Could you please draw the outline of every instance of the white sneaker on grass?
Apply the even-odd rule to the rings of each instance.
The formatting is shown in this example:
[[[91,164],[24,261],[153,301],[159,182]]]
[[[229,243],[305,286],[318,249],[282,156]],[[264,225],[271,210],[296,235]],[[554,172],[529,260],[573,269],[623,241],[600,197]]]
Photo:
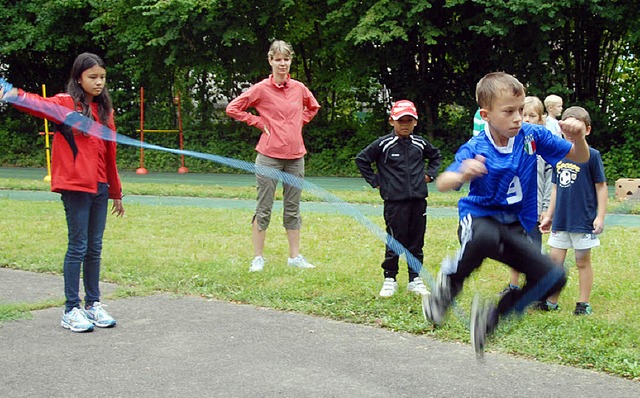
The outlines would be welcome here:
[[[293,258],[288,258],[288,265],[294,267],[305,269],[315,268],[315,266],[308,262],[303,256],[299,254],[297,257]]]
[[[79,333],[84,332],[90,332],[94,330],[94,326],[87,318],[84,311],[79,308],[75,307],[71,311],[63,313],[61,321],[61,326],[66,329]]]
[[[418,294],[424,295],[429,293],[426,286],[421,278],[422,277],[416,277],[411,281],[409,282],[407,286],[407,290]]]
[[[104,308],[104,306],[99,302],[94,302],[92,306],[84,309],[85,314],[87,319],[94,325],[101,328],[108,328],[113,327],[117,324],[116,320],[109,315]]]
[[[392,278],[385,278],[382,288],[380,291],[379,296],[382,297],[389,297],[393,296],[396,292],[398,288],[398,283]]]
[[[251,265],[249,269],[249,272],[258,272],[263,270],[264,266],[266,260],[261,256],[256,256],[252,261]]]

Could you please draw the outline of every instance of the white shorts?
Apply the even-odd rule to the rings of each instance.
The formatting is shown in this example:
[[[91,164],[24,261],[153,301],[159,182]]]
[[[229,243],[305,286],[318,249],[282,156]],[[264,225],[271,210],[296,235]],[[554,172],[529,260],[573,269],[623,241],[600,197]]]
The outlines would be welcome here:
[[[562,231],[553,231],[548,238],[547,244],[553,248],[562,249],[567,249],[584,250],[599,246],[600,242],[598,237],[596,234],[582,233],[573,233]]]

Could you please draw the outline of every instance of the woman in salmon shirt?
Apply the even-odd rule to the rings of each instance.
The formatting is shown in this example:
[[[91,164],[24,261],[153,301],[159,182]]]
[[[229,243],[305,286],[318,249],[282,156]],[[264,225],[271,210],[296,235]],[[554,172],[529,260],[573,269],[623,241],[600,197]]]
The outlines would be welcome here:
[[[268,53],[268,60],[273,72],[269,77],[255,84],[228,104],[226,112],[230,117],[260,129],[262,133],[256,148],[256,166],[273,168],[300,178],[304,178],[304,157],[306,150],[302,134],[302,127],[311,121],[321,107],[308,88],[300,82],[291,78],[289,73],[294,52],[289,44],[283,41],[277,40],[272,43]],[[252,240],[255,254],[249,272],[262,271],[265,261],[263,256],[266,231],[270,222],[277,183],[276,179],[256,173],[257,187],[257,201],[256,210],[252,220]],[[288,265],[300,268],[315,268],[300,253],[300,232],[302,221],[300,213],[301,188],[283,183],[283,225],[286,230],[289,246]],[[249,107],[257,110],[258,116],[248,112]]]
[[[60,193],[65,211],[68,230],[68,245],[63,266],[64,288],[66,300],[61,326],[74,332],[90,332],[95,326],[105,328],[116,326],[116,322],[105,310],[101,304],[99,286],[102,243],[108,210],[108,199],[114,200],[111,212],[117,216],[123,216],[122,189],[116,163],[115,126],[112,103],[106,84],[106,69],[103,61],[96,54],[82,53],[75,59],[65,93],[46,98],[20,90],[14,89],[7,83],[0,84],[0,95],[4,101],[10,102],[18,109],[37,117],[46,118],[56,124],[56,132],[53,139],[51,190]],[[79,284],[81,268],[85,294],[83,307],[79,294]],[[102,140],[105,134],[113,136]]]

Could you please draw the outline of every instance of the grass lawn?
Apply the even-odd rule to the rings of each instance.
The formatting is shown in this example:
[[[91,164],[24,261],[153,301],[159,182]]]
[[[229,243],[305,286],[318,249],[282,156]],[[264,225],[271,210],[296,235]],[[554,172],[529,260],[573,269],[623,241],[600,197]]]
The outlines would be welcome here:
[[[305,212],[302,236],[303,254],[318,267],[313,270],[290,269],[286,264],[287,245],[280,214],[275,214],[267,237],[265,270],[260,273],[247,273],[252,256],[250,233],[251,210],[235,209],[149,206],[125,203],[127,214],[123,219],[109,218],[104,241],[102,280],[119,284],[118,296],[144,295],[158,291],[195,295],[297,312],[428,336],[442,340],[469,343],[468,316],[472,295],[477,292],[486,297],[493,297],[508,283],[509,271],[504,265],[489,261],[471,277],[445,325],[435,328],[423,320],[419,298],[406,292],[407,273],[399,273],[400,292],[388,300],[376,296],[382,284],[381,262],[384,254],[383,241],[354,218],[338,214]],[[591,299],[594,315],[576,318],[572,313],[578,293],[577,272],[573,261],[569,261],[569,283],[560,298],[561,311],[557,313],[531,312],[511,322],[505,322],[487,344],[488,350],[609,373],[640,381],[640,313],[637,308],[640,297],[640,228],[614,226],[606,228],[601,238],[602,246],[593,250],[595,281]],[[61,202],[37,202],[0,199],[0,267],[60,274],[66,247],[66,227]],[[441,260],[458,248],[456,219],[429,217],[425,246],[425,270],[434,275]],[[253,198],[254,189],[240,187],[220,189],[213,187],[163,186],[159,184],[129,184],[126,193]],[[63,306],[61,302],[30,305],[0,305],[0,321],[28,316],[28,311],[52,305]],[[340,192],[335,194],[346,201],[360,203],[381,203],[374,190],[362,192]],[[0,179],[0,189],[48,189],[47,184],[24,180]],[[454,206],[460,193],[430,195],[429,206]],[[610,210],[621,209],[632,213],[635,205],[611,203]],[[369,219],[382,228],[383,218],[375,216]]]

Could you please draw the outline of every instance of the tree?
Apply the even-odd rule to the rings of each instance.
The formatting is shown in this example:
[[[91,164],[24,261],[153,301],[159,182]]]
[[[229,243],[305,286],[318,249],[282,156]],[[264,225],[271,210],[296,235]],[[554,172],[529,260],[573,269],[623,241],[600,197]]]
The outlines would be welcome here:
[[[629,76],[619,72],[622,64],[628,69],[638,52],[640,9],[634,2],[593,0],[342,0],[265,0],[259,4],[246,0],[24,0],[18,2],[0,1],[0,14],[5,22],[0,28],[0,68],[4,68],[4,76],[17,86],[39,93],[39,85],[46,82],[50,93],[62,91],[73,59],[78,52],[91,51],[101,55],[107,64],[109,83],[117,110],[118,126],[129,132],[136,130],[139,116],[138,88],[145,87],[148,124],[165,128],[176,124],[176,111],[172,97],[181,92],[185,130],[189,131],[188,141],[208,151],[243,157],[251,156],[256,131],[229,120],[223,113],[224,102],[269,74],[266,53],[272,40],[281,39],[292,43],[295,53],[291,76],[306,83],[320,101],[322,110],[305,132],[312,157],[331,159],[338,152],[347,162],[351,153],[388,129],[388,111],[391,101],[407,97],[417,104],[421,117],[417,132],[429,136],[447,154],[469,138],[472,116],[477,106],[474,99],[475,83],[486,73],[500,69],[515,75],[528,87],[528,93],[542,98],[551,92],[562,95],[566,103],[583,105],[592,113],[598,133],[589,142],[601,147],[622,142],[613,128],[630,110],[614,106],[622,87],[632,86]],[[28,132],[35,128],[15,123]],[[617,119],[609,119],[613,108]]]

